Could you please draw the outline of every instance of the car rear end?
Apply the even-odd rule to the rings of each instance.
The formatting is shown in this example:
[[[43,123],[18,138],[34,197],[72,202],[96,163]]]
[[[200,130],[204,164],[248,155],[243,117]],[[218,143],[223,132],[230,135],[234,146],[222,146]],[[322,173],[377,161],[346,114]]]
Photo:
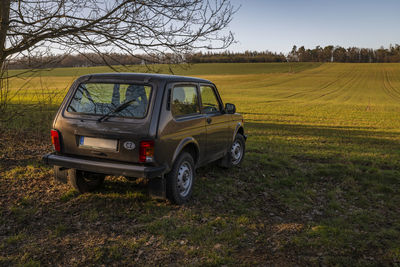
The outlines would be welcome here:
[[[144,177],[151,178],[161,175],[166,168],[158,164],[154,158],[154,147],[156,135],[156,128],[159,112],[155,111],[155,101],[162,96],[164,85],[143,75],[110,74],[84,76],[79,78],[70,89],[59,110],[54,121],[51,136],[55,152],[45,155],[44,159],[46,163],[65,169],[71,168],[86,171],[105,174],[122,175],[130,177]]]

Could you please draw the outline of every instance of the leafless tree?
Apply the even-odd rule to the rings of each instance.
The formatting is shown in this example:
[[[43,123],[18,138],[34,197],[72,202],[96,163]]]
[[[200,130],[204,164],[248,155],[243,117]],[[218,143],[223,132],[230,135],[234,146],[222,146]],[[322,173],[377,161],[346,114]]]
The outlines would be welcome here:
[[[63,52],[94,52],[100,55],[124,52],[134,56],[145,53],[146,59],[151,58],[153,62],[178,61],[186,54],[201,48],[207,49],[226,48],[234,41],[233,34],[226,29],[236,10],[228,0],[81,0],[0,0],[0,54],[1,80],[7,77],[7,62],[18,57],[32,55],[32,53]],[[2,80],[0,89],[4,91],[6,87]],[[104,63],[107,63],[107,58],[103,57]]]

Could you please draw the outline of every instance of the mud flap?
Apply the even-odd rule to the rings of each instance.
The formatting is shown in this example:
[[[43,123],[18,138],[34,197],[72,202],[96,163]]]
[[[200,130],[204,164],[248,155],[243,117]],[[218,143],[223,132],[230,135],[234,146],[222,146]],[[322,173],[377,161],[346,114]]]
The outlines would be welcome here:
[[[54,166],[53,168],[54,172],[54,177],[57,182],[65,183],[65,185],[68,181],[68,169],[63,167],[58,166]]]
[[[149,178],[148,186],[148,190],[150,197],[157,199],[166,199],[166,179],[164,175],[160,176],[162,177],[158,177],[150,179]]]
[[[218,165],[223,168],[230,168],[231,166],[231,159],[229,151],[225,156],[218,161]]]

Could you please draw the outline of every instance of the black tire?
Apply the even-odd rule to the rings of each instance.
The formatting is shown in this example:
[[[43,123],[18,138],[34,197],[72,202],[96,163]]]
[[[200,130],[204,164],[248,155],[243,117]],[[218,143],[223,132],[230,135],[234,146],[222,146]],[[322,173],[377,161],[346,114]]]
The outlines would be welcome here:
[[[235,137],[235,138],[228,152],[220,161],[219,165],[222,167],[227,168],[231,168],[240,165],[244,158],[245,154],[245,139],[242,134],[238,133]]]
[[[193,157],[188,152],[182,152],[175,161],[171,171],[166,175],[167,181],[166,187],[167,191],[167,198],[172,202],[179,205],[186,203],[192,195],[193,190],[193,186],[195,179],[195,170]]]
[[[91,192],[97,189],[103,184],[105,177],[105,175],[96,173],[86,172],[74,169],[69,169],[68,172],[68,177],[71,184],[79,193],[82,193]]]

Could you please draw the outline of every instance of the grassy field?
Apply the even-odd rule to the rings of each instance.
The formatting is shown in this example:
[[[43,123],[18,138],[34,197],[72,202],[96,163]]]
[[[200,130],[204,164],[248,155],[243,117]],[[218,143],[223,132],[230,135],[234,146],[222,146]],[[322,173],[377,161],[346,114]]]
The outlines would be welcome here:
[[[235,103],[238,111],[244,114],[248,137],[246,159],[240,168],[227,171],[214,166],[198,169],[193,199],[188,205],[180,207],[147,198],[143,181],[127,182],[121,177],[108,177],[103,190],[90,194],[79,195],[67,186],[53,182],[51,170],[40,162],[40,156],[51,149],[47,133],[53,116],[68,87],[79,74],[110,71],[104,68],[60,69],[41,72],[30,78],[12,80],[9,87],[14,91],[26,84],[13,100],[18,109],[32,108],[30,114],[3,125],[0,137],[0,265],[102,265],[156,265],[160,264],[225,265],[281,264],[286,265],[400,265],[400,119],[400,64],[300,64],[199,64],[188,70],[178,69],[175,73],[206,78],[216,83],[225,102]],[[40,101],[46,105],[30,106]]]

